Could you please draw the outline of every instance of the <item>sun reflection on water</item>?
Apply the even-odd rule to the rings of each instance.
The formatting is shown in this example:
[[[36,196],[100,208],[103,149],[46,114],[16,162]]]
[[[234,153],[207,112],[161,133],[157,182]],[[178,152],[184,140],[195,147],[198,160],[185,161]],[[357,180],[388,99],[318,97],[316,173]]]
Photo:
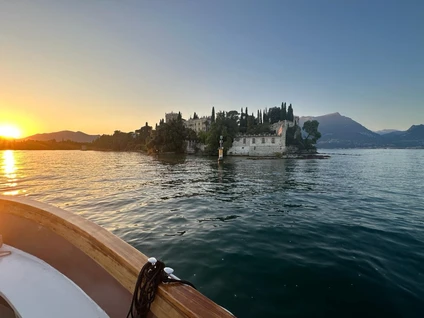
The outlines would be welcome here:
[[[4,184],[8,189],[9,190],[2,193],[5,195],[15,195],[19,194],[19,190],[13,189],[13,188],[17,186],[17,181],[16,177],[17,177],[16,173],[17,169],[15,161],[14,152],[13,150],[7,150],[3,152],[3,162],[2,166],[6,180],[6,183]]]
[[[3,167],[6,177],[11,178],[15,178],[17,174],[13,174],[16,172],[15,160],[13,150],[7,150],[3,152]]]

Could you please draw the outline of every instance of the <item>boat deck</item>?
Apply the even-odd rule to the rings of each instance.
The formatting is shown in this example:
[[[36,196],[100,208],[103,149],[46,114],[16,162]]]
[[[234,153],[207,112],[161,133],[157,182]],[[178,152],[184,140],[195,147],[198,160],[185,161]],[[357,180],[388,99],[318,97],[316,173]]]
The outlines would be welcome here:
[[[37,318],[52,317],[74,318],[75,317],[94,317],[103,318],[108,316],[84,291],[68,278],[47,263],[34,256],[12,247],[5,244],[0,248],[0,252],[7,251],[11,251],[10,255],[0,257],[0,294],[16,312],[16,316],[24,318],[29,317]],[[9,309],[5,306],[1,304],[0,313],[2,316]],[[13,312],[8,315],[14,317]]]

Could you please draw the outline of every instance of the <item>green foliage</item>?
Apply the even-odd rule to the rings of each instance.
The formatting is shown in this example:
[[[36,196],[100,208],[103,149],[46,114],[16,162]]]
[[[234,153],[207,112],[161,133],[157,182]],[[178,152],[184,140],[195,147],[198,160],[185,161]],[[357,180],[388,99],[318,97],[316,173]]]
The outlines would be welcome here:
[[[197,138],[194,131],[185,127],[182,120],[180,112],[176,120],[172,120],[167,123],[162,123],[155,132],[153,139],[147,144],[148,151],[153,152],[166,152],[185,153],[186,142],[185,141],[189,139],[193,139]]]
[[[236,135],[239,131],[238,123],[239,115],[238,111],[231,111],[226,113],[224,112],[219,112],[217,113],[215,122],[213,122],[208,132],[206,140],[206,152],[211,155],[217,154],[217,150],[219,145],[220,136],[223,136],[224,146],[225,151],[229,149],[232,145],[233,140]]]
[[[300,127],[296,126],[291,127],[287,128],[286,135],[286,145],[289,146],[294,146],[298,148],[300,150],[304,149],[303,141],[302,138],[300,130]]]
[[[269,118],[267,108],[265,108],[262,114],[262,123],[269,123]]]
[[[287,111],[286,119],[289,121],[293,121],[294,119],[293,109],[291,104],[290,104]]]
[[[315,143],[316,145],[317,140],[321,137],[321,133],[318,130],[319,123],[316,119],[312,121],[306,121],[303,126],[302,130],[306,133],[306,137],[304,139],[305,149],[308,150],[316,150]]]
[[[92,142],[92,146],[96,149],[105,150],[112,150],[113,148],[113,143],[114,145],[113,139],[114,139],[112,135],[108,135],[104,134]]]
[[[113,135],[103,135],[94,141],[93,141],[91,146],[96,149],[105,150],[123,151],[128,150],[133,150],[136,143],[134,133],[126,133],[116,130]]]
[[[268,115],[269,121],[271,124],[276,123],[279,121],[280,121],[281,113],[281,111],[279,107],[273,107],[268,110]]]
[[[203,144],[206,144],[207,140],[209,134],[208,133],[204,131],[200,131],[197,136],[199,142]]]
[[[212,107],[212,111],[211,120],[212,123],[215,122],[215,111],[214,107]]]
[[[227,111],[226,116],[227,118],[234,121],[238,124],[239,122],[239,115],[240,115],[237,111],[233,110],[228,112]]]
[[[304,150],[309,151],[316,151],[315,145],[317,141],[321,136],[321,134],[318,130],[319,123],[315,120],[305,122],[302,129],[306,135],[304,139],[299,126],[289,127],[286,134],[286,146],[296,146],[300,151]]]
[[[159,125],[156,125],[156,129],[154,132],[148,123],[134,133],[124,133],[117,130],[113,135],[103,135],[92,143],[91,148],[95,149],[104,150],[124,151],[139,150],[153,152],[172,152],[181,153],[185,152],[186,144],[186,140],[197,140],[196,132],[191,129],[186,128],[183,123],[180,112],[176,120],[171,120],[168,124],[161,120]]]
[[[152,132],[152,127],[149,126],[147,122],[146,122],[145,126],[141,127],[140,129],[135,131],[136,136],[135,139],[135,143],[141,145],[143,145],[137,148],[143,149],[145,144],[148,142]]]
[[[281,110],[280,119],[281,121],[286,120],[287,114],[286,106],[284,102],[282,102],[281,106]]]
[[[256,124],[254,114],[253,116],[253,112],[252,115],[248,115],[246,121],[247,123],[246,128],[246,132],[249,133],[250,133],[255,125]]]
[[[262,134],[271,134],[270,123],[264,123],[262,124],[254,125],[249,128],[248,127],[247,134],[251,135]]]

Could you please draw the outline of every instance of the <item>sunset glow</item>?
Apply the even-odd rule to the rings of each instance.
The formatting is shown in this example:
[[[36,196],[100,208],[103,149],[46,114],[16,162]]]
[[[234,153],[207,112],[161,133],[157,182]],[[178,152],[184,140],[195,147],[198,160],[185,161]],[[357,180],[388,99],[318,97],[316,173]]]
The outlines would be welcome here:
[[[0,137],[9,138],[19,138],[21,135],[21,130],[17,127],[13,125],[0,125]]]
[[[20,128],[21,138],[40,133],[48,133],[66,130],[95,134],[112,134],[116,130],[132,132],[148,123],[153,127],[169,112],[181,112],[184,120],[195,114],[210,117],[212,106],[217,111],[248,109],[250,113],[279,105],[283,100],[293,104],[297,116],[318,116],[338,112],[355,120],[373,131],[385,129],[408,130],[412,124],[424,123],[422,84],[422,73],[416,65],[422,65],[423,47],[416,40],[422,36],[424,0],[405,5],[403,1],[390,1],[382,13],[381,4],[387,1],[351,2],[352,9],[347,10],[343,1],[195,1],[196,6],[189,1],[47,1],[0,1],[0,20],[1,40],[8,44],[1,47],[0,96],[0,124],[15,124]],[[400,104],[403,112],[397,111]]]

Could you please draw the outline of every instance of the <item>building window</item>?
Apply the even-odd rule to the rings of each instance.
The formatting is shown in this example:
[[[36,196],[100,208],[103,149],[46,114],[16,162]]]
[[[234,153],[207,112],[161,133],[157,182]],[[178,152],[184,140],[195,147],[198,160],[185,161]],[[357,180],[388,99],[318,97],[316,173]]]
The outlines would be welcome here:
[[[255,138],[252,138],[252,144],[255,144]]]
[[[240,141],[240,138],[235,138],[235,141],[238,142]]]
[[[262,138],[262,143],[265,143],[265,138]]]
[[[275,137],[272,137],[271,141],[274,145],[275,141]]]
[[[243,138],[243,144],[246,144],[246,138]]]

